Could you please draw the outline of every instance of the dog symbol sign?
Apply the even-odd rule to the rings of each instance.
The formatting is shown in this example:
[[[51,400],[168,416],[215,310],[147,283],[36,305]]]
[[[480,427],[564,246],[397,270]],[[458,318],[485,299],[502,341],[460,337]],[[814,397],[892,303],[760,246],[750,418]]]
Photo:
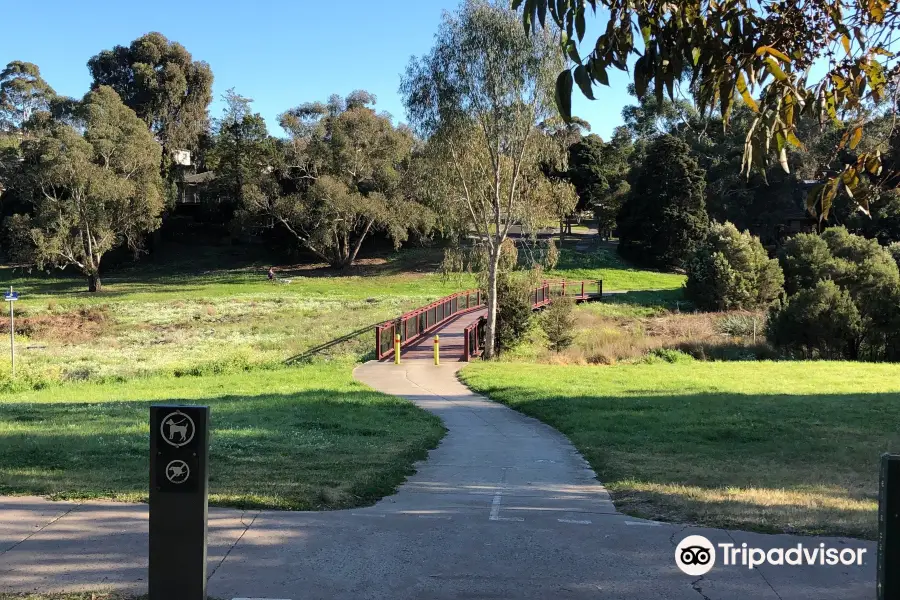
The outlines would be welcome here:
[[[169,462],[166,468],[166,477],[172,484],[183,484],[190,476],[190,469],[186,462],[179,460],[174,460]]]
[[[193,440],[195,433],[195,425],[191,417],[181,411],[177,410],[170,413],[163,418],[161,424],[160,429],[163,440],[167,443],[177,448],[184,446]]]

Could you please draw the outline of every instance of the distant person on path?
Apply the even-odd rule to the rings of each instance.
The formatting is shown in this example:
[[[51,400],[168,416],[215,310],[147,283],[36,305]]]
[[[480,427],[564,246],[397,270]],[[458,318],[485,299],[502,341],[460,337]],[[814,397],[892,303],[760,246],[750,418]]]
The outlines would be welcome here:
[[[275,274],[274,267],[270,267],[267,274],[267,277],[269,281],[275,281],[276,278]]]

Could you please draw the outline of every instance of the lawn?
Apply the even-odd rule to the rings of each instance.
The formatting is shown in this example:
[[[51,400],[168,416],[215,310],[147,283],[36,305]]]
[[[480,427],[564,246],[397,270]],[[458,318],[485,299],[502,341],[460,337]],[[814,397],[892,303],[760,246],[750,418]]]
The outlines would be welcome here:
[[[569,248],[563,248],[560,252],[560,260],[556,270],[549,272],[547,276],[566,278],[576,280],[590,280],[603,279],[605,290],[669,290],[681,288],[685,280],[685,276],[677,274],[660,272],[633,267],[621,259],[610,244],[606,243],[599,247],[593,247],[588,251],[579,251]]]
[[[413,261],[423,253],[410,251],[341,274],[327,269],[287,268],[279,272],[286,284],[266,281],[264,263],[205,269],[204,264],[154,263],[114,271],[104,277],[104,292],[87,294],[84,279],[68,273],[47,275],[0,268],[0,287],[13,286],[23,294],[16,306],[18,381],[10,383],[8,361],[0,358],[0,392],[72,381],[114,381],[156,375],[217,374],[275,365],[331,340],[362,330],[361,335],[331,350],[329,356],[363,358],[374,349],[374,335],[366,328],[454,291],[470,281],[450,282],[433,273],[429,260]],[[8,320],[2,319],[0,334],[8,334]]]
[[[41,494],[57,499],[100,498],[133,501],[146,500],[148,490],[149,404],[162,401],[208,404],[211,408],[210,477],[210,501],[212,505],[306,510],[342,508],[369,504],[392,492],[412,471],[411,466],[437,444],[444,431],[439,420],[404,400],[371,391],[351,379],[351,363],[338,362],[206,377],[150,377],[126,383],[81,383],[7,395],[0,398],[0,494]]]
[[[872,539],[876,537],[878,464],[881,453],[900,450],[900,372],[895,365],[827,362],[692,362],[604,367],[493,363],[472,363],[460,377],[474,389],[557,428],[573,441],[611,492],[619,511],[646,518],[761,531],[844,535]]]

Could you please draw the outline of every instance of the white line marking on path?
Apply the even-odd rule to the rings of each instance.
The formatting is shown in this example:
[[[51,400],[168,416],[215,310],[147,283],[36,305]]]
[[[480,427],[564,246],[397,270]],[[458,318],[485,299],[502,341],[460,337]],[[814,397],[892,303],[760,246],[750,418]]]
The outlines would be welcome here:
[[[501,500],[501,492],[497,491],[493,499],[492,506],[490,514],[490,520],[498,520]]]
[[[638,522],[626,521],[625,524],[629,526],[661,526],[662,524],[658,522]]]
[[[494,521],[519,522],[523,522],[525,518],[513,517],[500,517],[499,515],[502,492],[498,490],[493,498],[491,511],[489,520]]]
[[[427,515],[418,515],[418,518],[423,519],[436,519],[451,520],[452,518],[451,516],[447,516]]]
[[[590,520],[579,520],[567,519],[559,518],[558,521],[562,523],[579,524],[590,524],[593,522]]]
[[[383,514],[377,514],[355,513],[351,513],[351,516],[366,517],[383,518],[387,515]],[[260,600],[268,600],[266,599],[257,599]],[[250,600],[254,600],[252,599],[247,599]]]

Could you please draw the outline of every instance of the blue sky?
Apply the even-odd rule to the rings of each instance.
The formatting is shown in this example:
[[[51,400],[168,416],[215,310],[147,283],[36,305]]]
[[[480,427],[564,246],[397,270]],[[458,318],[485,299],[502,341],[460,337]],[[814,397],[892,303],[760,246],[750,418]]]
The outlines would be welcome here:
[[[100,50],[126,44],[145,33],[156,30],[184,45],[195,58],[210,63],[215,77],[212,117],[220,116],[222,94],[232,86],[240,94],[254,99],[254,108],[266,118],[271,134],[283,135],[275,116],[302,102],[325,100],[332,92],[344,95],[355,89],[366,89],[378,97],[377,109],[389,111],[397,121],[405,120],[405,111],[397,91],[401,76],[411,56],[429,52],[443,9],[456,9],[457,0],[350,0],[323,2],[308,0],[259,0],[254,3],[202,0],[158,0],[150,4],[92,0],[76,1],[46,0],[38,10],[27,2],[7,2],[2,10],[6,21],[16,27],[7,27],[0,38],[0,68],[12,59],[34,62],[58,93],[79,97],[87,91],[91,82],[85,62]],[[591,102],[575,93],[574,113],[592,124],[592,130],[607,139],[615,126],[621,124],[621,109],[631,101],[626,92],[627,74],[611,73],[611,87],[597,90],[598,100]]]

